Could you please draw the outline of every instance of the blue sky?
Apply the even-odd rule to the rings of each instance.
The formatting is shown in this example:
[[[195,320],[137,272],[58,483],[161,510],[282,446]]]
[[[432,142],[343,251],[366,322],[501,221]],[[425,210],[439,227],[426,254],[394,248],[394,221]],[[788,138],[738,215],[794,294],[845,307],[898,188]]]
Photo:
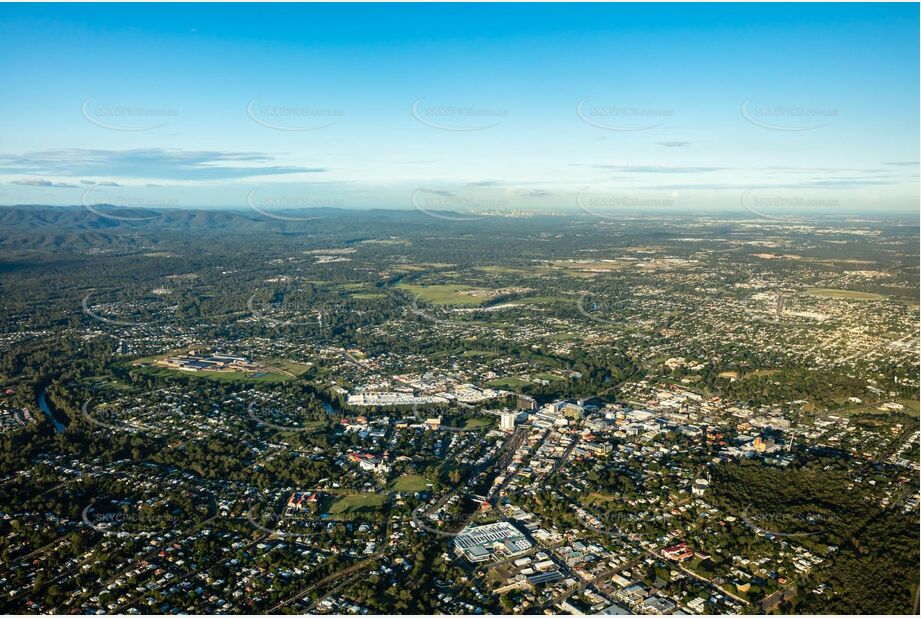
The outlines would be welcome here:
[[[811,207],[845,211],[918,210],[919,17],[917,4],[503,5],[4,5],[0,6],[0,78],[5,86],[0,106],[0,203],[77,204],[88,201],[143,206],[214,206],[275,208],[317,206],[465,209],[607,210],[625,207],[723,208]]]

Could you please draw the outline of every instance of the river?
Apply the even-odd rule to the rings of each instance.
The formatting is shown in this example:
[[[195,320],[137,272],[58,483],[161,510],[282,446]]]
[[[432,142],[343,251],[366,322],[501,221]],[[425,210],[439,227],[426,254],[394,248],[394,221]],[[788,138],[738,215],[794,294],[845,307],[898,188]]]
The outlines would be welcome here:
[[[41,410],[49,419],[53,425],[56,433],[62,433],[66,426],[58,419],[48,403],[46,392],[44,389],[39,393],[38,400],[38,405]]]

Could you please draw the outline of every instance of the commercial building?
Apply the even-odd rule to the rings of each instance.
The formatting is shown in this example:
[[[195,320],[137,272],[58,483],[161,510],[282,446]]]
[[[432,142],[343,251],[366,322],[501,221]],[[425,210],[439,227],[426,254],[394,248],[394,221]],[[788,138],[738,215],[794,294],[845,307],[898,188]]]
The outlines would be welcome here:
[[[519,395],[517,399],[517,409],[521,411],[533,411],[537,410],[537,403],[535,399],[529,396],[525,395]]]
[[[454,539],[453,543],[455,552],[474,563],[487,561],[494,557],[502,559],[519,555],[525,553],[532,547],[532,543],[515,527],[507,522],[498,522],[493,524],[489,524],[466,529]]]
[[[219,353],[205,354],[197,353],[194,349],[184,355],[157,360],[155,364],[178,370],[194,372],[201,371],[249,371],[258,369],[258,367],[249,362],[245,357],[228,355]]]
[[[518,412],[512,412],[504,411],[500,413],[500,429],[503,431],[514,431],[515,427],[515,423],[518,416]]]

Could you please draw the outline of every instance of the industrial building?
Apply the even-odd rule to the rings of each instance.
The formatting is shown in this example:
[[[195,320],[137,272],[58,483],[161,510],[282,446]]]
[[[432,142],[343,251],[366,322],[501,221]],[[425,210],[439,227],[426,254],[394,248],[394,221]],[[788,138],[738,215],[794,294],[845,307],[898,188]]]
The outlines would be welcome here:
[[[528,551],[532,547],[532,543],[514,526],[507,522],[499,522],[466,529],[454,539],[453,544],[456,553],[462,556],[472,563],[483,562],[495,557],[502,559],[519,555]]]

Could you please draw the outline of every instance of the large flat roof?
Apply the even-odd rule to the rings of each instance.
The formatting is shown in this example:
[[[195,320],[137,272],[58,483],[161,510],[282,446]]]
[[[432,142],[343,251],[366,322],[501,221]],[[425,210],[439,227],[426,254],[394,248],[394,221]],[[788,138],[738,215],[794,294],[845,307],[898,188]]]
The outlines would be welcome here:
[[[532,544],[519,529],[507,522],[498,522],[466,529],[452,541],[456,548],[462,551],[470,559],[482,558],[497,551],[512,556],[525,552],[531,548]]]

